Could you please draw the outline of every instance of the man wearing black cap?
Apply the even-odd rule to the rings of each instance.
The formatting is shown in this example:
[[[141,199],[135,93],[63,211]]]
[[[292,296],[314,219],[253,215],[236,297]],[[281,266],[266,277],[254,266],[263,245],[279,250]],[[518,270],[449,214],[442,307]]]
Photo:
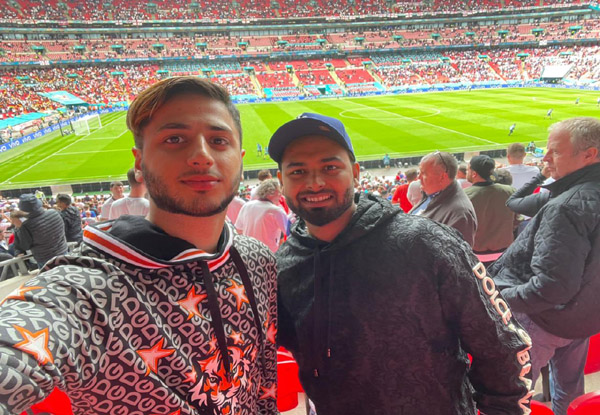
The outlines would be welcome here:
[[[487,155],[479,155],[472,158],[469,164],[467,172],[467,180],[474,185],[463,190],[472,203],[476,213],[478,226],[475,235],[475,241],[473,247],[474,252],[478,254],[491,254],[503,252],[513,241],[513,231],[515,223],[515,213],[506,206],[506,201],[516,190],[510,186],[496,183],[494,179],[495,161]]]
[[[59,213],[54,210],[45,210],[42,206],[42,202],[32,194],[22,194],[19,200],[19,210],[27,213],[27,219],[23,222],[19,220],[16,222],[15,237],[15,255],[23,254],[30,249],[35,260],[40,268],[49,260],[56,256],[67,254],[68,249],[65,234],[65,229],[63,221]]]
[[[299,365],[301,382],[319,415],[410,414],[423,413],[457,415],[474,415],[477,408],[487,415],[528,413],[528,337],[514,320],[467,244],[457,233],[442,225],[425,218],[406,215],[383,199],[353,191],[360,174],[350,139],[340,120],[317,114],[306,113],[279,128],[270,140],[269,154],[280,165],[278,175],[289,206],[301,218],[293,226],[289,240],[278,250],[278,304],[279,318],[278,343],[292,352]],[[467,352],[474,356],[470,371]]]

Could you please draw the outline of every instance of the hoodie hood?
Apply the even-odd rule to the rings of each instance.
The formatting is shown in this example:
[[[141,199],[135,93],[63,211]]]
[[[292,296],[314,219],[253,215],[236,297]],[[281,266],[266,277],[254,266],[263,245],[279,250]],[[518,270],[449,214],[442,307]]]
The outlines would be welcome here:
[[[94,226],[87,226],[84,230],[84,242],[102,252],[138,267],[154,269],[164,268],[191,261],[206,261],[212,270],[222,265],[229,259],[230,249],[233,242],[233,231],[227,223],[224,227],[218,245],[218,251],[214,253],[208,253],[197,248],[187,241],[169,235],[157,226],[140,216],[124,215],[115,220],[101,223]]]
[[[350,221],[345,228],[334,240],[329,243],[316,239],[310,235],[303,219],[298,220],[293,226],[291,232],[297,238],[292,238],[289,242],[297,248],[308,248],[312,250],[316,247],[321,247],[323,251],[331,251],[338,250],[344,247],[369,233],[391,219],[398,214],[402,214],[402,211],[392,205],[386,200],[371,194],[357,193],[354,200],[357,206],[356,210]]]

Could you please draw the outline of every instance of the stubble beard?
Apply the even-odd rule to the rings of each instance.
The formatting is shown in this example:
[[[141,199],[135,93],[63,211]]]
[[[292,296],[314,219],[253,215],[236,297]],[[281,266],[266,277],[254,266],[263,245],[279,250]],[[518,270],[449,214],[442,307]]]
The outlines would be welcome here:
[[[339,218],[341,216],[351,207],[354,201],[354,189],[350,186],[345,193],[341,202],[331,207],[322,207],[306,209],[302,207],[301,203],[299,201],[286,197],[286,202],[291,210],[306,222],[314,226],[323,226],[328,224]]]
[[[239,188],[243,167],[240,167],[240,172],[233,181],[231,190],[220,202],[209,204],[205,198],[200,194],[192,200],[187,200],[169,192],[165,183],[142,164],[141,169],[148,193],[151,199],[158,208],[169,213],[186,215],[196,217],[209,217],[220,213],[226,210],[228,206],[235,196]]]

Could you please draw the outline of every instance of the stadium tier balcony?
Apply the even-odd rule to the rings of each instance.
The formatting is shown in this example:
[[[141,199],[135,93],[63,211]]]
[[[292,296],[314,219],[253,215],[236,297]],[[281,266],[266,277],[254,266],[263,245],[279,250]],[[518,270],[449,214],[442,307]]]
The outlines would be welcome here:
[[[291,76],[286,72],[274,72],[270,73],[262,73],[256,74],[256,77],[263,89],[264,88],[296,88],[292,81]]]
[[[197,8],[192,8],[190,3],[182,3],[174,0],[156,1],[150,3],[139,0],[89,0],[85,2],[70,0],[63,2],[56,0],[41,1],[37,0],[0,0],[0,5],[3,11],[2,19],[45,20],[90,20],[95,21],[122,20],[209,19],[251,18],[255,19],[326,16],[370,16],[385,15],[393,12],[398,13],[440,12],[487,11],[557,4],[565,4],[564,0],[461,0],[435,0],[429,4],[421,2],[406,2],[396,3],[383,0],[363,0],[359,1],[337,0],[315,0],[308,2],[304,0],[238,0],[232,3],[219,0],[199,0]],[[582,3],[578,0],[573,0],[568,3]]]
[[[340,69],[335,71],[341,82],[345,84],[370,83],[375,81],[371,75],[367,71],[363,69]]]
[[[224,86],[233,97],[246,96],[258,96],[250,78],[247,74],[240,74],[235,76],[231,75],[227,76],[211,77],[210,80],[223,86]]]
[[[302,93],[297,87],[293,86],[291,87],[278,87],[264,88],[264,92],[266,97],[271,98],[284,98],[288,97],[289,98],[298,97],[302,95]]]
[[[351,95],[355,94],[366,93],[370,93],[382,91],[383,87],[374,82],[369,82],[365,83],[361,83],[347,84],[346,87],[347,93]]]
[[[311,71],[297,71],[296,74],[298,78],[303,85],[308,85],[312,86],[336,84],[335,80],[331,77],[331,75],[328,70],[313,70]]]

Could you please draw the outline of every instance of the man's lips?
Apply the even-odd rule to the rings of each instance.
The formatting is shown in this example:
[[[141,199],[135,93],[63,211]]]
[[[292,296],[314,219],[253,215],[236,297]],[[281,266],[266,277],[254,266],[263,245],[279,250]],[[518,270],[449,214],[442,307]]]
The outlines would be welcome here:
[[[334,198],[333,194],[329,193],[314,193],[306,194],[306,193],[299,196],[300,201],[305,204],[311,206],[315,206],[315,207],[329,204]]]
[[[180,180],[187,186],[195,190],[209,190],[215,187],[220,181],[217,177],[210,175],[198,175],[196,176],[188,176]]]

